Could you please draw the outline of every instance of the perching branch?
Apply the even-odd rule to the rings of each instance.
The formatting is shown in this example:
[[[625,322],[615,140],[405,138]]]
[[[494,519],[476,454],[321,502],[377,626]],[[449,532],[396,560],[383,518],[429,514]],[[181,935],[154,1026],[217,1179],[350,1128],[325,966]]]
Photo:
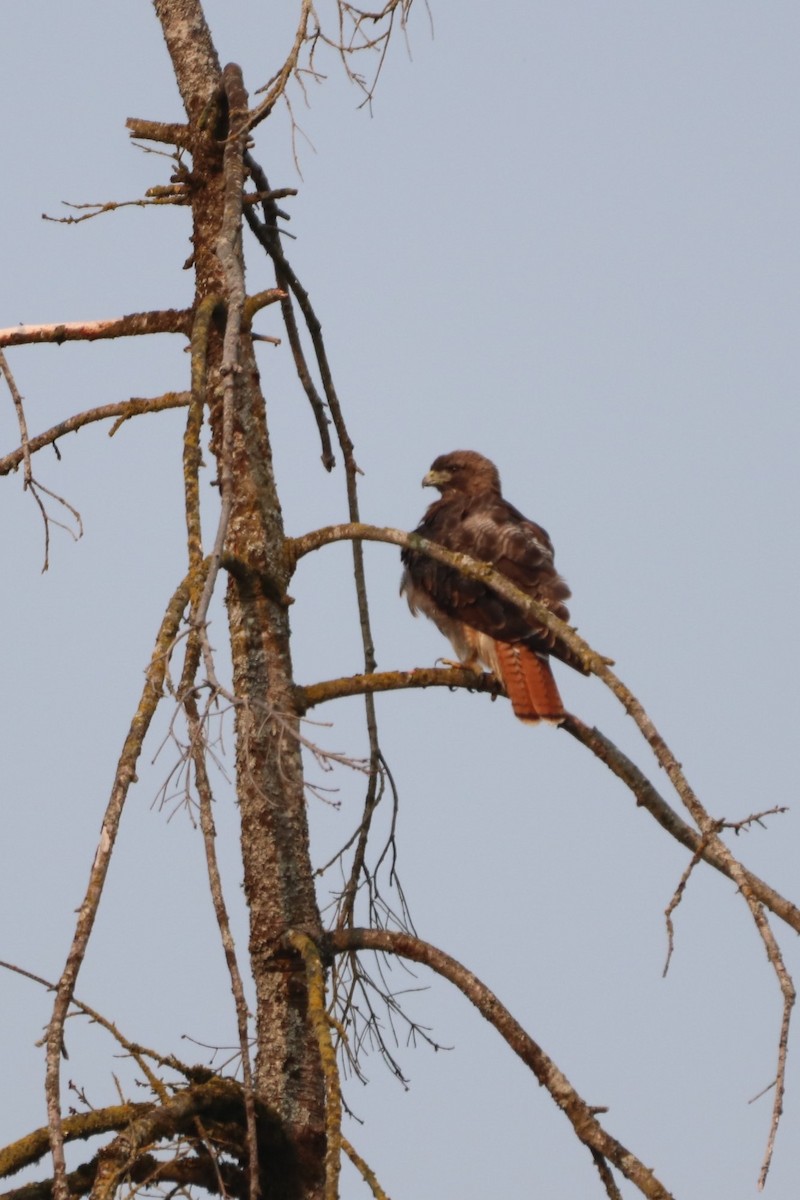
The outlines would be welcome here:
[[[380,527],[357,522],[327,526],[287,541],[287,553],[295,562],[307,554],[323,546],[342,540],[360,540],[386,543],[427,555],[456,569],[468,577],[479,580],[518,607],[523,613],[532,617],[536,623],[544,626],[566,647],[587,672],[603,678],[609,660],[598,654],[574,629],[558,618],[543,604],[522,592],[505,576],[494,570],[490,564],[478,561],[465,554],[456,553],[415,533],[410,533],[389,527]],[[621,681],[616,681],[622,689]]]
[[[456,554],[415,534],[405,534],[398,530],[353,523],[323,528],[294,540],[291,550],[296,559],[315,548],[345,538],[380,541],[405,547],[445,563],[467,576],[481,581],[553,633],[555,637],[588,672],[594,674],[609,688],[632,717],[659,764],[666,772],[679,797],[698,827],[702,838],[726,867],[726,873],[735,883],[747,905],[781,990],[783,1005],[772,1120],[758,1185],[763,1186],[771,1161],[778,1124],[782,1113],[790,1020],[796,997],[795,989],[761,902],[750,887],[745,869],[720,838],[718,824],[705,809],[689,784],[678,761],[640,702],[620,679],[610,670],[609,661],[596,653],[573,629],[557,618],[542,604],[529,597],[488,564],[478,562],[463,554]]]
[[[298,709],[301,716],[317,705],[336,699],[358,695],[368,695],[389,691],[434,687],[463,688],[495,697],[505,695],[501,683],[491,674],[466,667],[444,668],[434,667],[360,674],[303,686],[298,685],[295,692]]]
[[[669,805],[636,764],[596,728],[591,728],[569,712],[559,727],[579,741],[613,772],[632,792],[638,805],[642,807],[678,842],[726,877],[734,879],[727,857],[718,853],[715,845],[710,844]],[[491,674],[460,668],[416,668],[410,671],[392,671],[350,676],[296,687],[298,711],[302,714],[322,703],[359,694],[433,687],[460,688],[497,697],[504,694],[500,683]],[[800,935],[800,909],[751,871],[743,867],[748,886],[758,900]]]

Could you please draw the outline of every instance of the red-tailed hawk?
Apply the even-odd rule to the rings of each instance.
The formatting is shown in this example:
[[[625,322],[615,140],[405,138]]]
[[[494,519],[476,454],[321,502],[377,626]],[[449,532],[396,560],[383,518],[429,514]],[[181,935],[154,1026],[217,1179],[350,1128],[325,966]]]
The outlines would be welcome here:
[[[489,668],[502,682],[518,719],[532,724],[542,720],[560,724],[564,717],[564,708],[548,661],[550,653],[581,671],[583,665],[545,629],[485,585],[432,558],[406,549],[402,553],[404,571],[401,586],[413,614],[424,612],[448,638],[463,665]],[[565,622],[570,617],[564,602],[571,595],[568,586],[555,569],[553,546],[546,531],[528,519],[502,497],[499,473],[492,462],[473,451],[458,451],[438,457],[421,483],[437,488],[442,495],[428,509],[416,533],[451,550],[490,564],[528,595],[544,604]]]

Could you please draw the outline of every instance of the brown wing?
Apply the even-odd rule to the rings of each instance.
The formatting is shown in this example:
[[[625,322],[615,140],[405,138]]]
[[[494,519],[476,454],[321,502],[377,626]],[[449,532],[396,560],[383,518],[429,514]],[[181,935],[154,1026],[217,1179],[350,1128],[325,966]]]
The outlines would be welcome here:
[[[544,603],[556,616],[568,621],[569,614],[564,602],[570,595],[569,589],[554,567],[552,542],[544,529],[530,521],[500,496],[461,497],[445,497],[430,507],[416,532],[455,551],[467,553],[479,560],[489,562],[528,595]],[[551,653],[580,670],[580,664],[560,646],[546,628],[531,621],[487,586],[425,556],[404,550],[402,557],[406,567],[404,589],[413,603],[435,619],[431,605],[444,617],[461,622],[500,642],[521,643],[535,653]]]

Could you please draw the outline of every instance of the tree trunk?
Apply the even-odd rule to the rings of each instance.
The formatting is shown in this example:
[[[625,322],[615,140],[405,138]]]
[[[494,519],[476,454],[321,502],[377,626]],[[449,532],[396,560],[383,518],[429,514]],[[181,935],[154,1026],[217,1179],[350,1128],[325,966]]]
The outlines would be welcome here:
[[[256,1087],[259,1098],[281,1119],[286,1136],[284,1161],[260,1163],[264,1195],[308,1199],[322,1194],[325,1161],[324,1084],[318,1046],[307,1016],[307,985],[303,961],[285,945],[285,931],[299,928],[318,942],[322,933],[310,860],[298,722],[293,697],[286,590],[289,580],[282,517],[273,475],[264,399],[249,337],[238,338],[238,361],[234,376],[224,361],[223,331],[233,300],[218,245],[226,215],[225,155],[246,112],[247,100],[237,68],[226,68],[224,80],[200,4],[193,0],[155,0],[189,122],[192,163],[190,182],[196,283],[195,310],[209,296],[221,297],[207,339],[205,393],[223,503],[230,504],[222,561],[229,571],[227,603],[236,703],[237,782],[245,888],[250,918],[250,958],[256,989]],[[232,430],[225,442],[225,386],[232,387]],[[243,281],[239,220],[231,241]]]

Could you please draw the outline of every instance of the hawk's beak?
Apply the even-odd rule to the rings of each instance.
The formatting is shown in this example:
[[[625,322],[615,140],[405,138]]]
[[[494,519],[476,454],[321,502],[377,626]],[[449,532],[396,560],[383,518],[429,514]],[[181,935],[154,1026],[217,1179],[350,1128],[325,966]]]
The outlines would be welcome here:
[[[438,471],[430,470],[424,477],[422,481],[422,486],[425,487],[427,486],[438,487],[448,482],[450,478],[450,473],[446,471]]]

